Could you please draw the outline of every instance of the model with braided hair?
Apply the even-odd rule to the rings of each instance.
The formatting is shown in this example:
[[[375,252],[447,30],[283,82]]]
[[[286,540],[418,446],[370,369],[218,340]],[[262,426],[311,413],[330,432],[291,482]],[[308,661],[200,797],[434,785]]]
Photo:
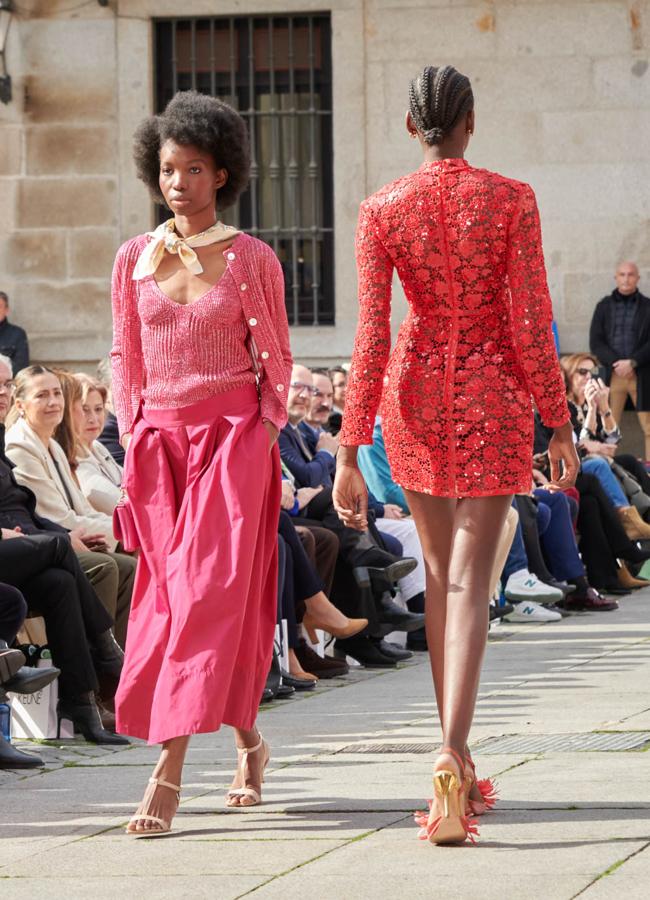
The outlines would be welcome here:
[[[421,837],[437,844],[474,840],[476,825],[470,817],[494,804],[492,785],[476,781],[468,746],[488,628],[489,585],[499,537],[514,493],[529,493],[532,474],[533,398],[544,422],[555,430],[549,446],[554,491],[573,485],[578,467],[562,378],[551,331],[552,310],[547,285],[535,196],[530,186],[469,165],[464,156],[475,126],[474,103],[470,80],[450,66],[427,67],[410,83],[406,130],[421,146],[424,160],[420,168],[381,189],[362,203],[356,240],[360,311],[341,433],[334,496],[337,511],[347,526],[366,528],[367,491],[356,461],[358,444],[370,444],[380,400],[384,439],[394,479],[404,490],[420,536],[426,570],[426,631],[444,746],[434,765],[434,795],[429,814],[417,814]],[[397,269],[410,308],[391,354],[390,324],[392,269]]]

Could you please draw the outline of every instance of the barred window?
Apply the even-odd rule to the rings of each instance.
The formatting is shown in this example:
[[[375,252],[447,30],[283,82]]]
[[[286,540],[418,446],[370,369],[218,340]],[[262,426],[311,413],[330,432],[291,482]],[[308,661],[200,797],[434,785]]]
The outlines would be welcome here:
[[[156,109],[161,111],[176,91],[193,89],[221,98],[235,107],[248,123],[251,140],[251,180],[235,209],[225,212],[223,220],[270,243],[280,259],[285,274],[287,312],[291,325],[325,325],[334,323],[334,288],[331,37],[329,14],[164,19],[155,21],[155,43]]]

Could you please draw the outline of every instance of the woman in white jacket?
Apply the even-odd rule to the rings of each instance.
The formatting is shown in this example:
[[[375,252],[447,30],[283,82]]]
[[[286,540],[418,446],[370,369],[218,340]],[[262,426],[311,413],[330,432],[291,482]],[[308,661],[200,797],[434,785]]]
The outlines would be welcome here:
[[[15,379],[14,406],[7,417],[6,454],[15,465],[14,474],[18,482],[31,489],[36,497],[38,514],[83,537],[89,550],[101,553],[100,562],[108,554],[116,564],[118,575],[115,595],[111,599],[109,613],[115,621],[115,635],[120,645],[124,647],[136,562],[132,557],[116,551],[118,545],[113,534],[111,516],[92,507],[82,492],[74,475],[63,447],[54,439],[54,434],[63,419],[65,403],[61,382],[55,373],[43,366],[30,366],[18,373]],[[61,373],[67,382],[72,376],[67,373]]]
[[[75,377],[81,386],[81,398],[73,404],[72,417],[78,440],[76,460],[77,464],[76,475],[83,493],[95,510],[110,516],[120,499],[123,469],[113,458],[110,453],[98,439],[103,430],[105,420],[107,393],[106,387],[83,373],[77,373]]]

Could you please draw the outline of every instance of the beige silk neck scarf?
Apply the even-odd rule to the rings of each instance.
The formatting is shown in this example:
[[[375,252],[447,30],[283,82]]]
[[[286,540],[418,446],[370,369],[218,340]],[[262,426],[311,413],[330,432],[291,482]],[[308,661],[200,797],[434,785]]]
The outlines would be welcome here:
[[[197,275],[203,273],[203,268],[193,248],[231,239],[240,233],[238,229],[217,222],[212,226],[199,234],[184,238],[178,235],[175,230],[175,220],[172,218],[163,223],[152,232],[146,233],[151,240],[140,255],[133,272],[133,280],[139,280],[155,273],[166,252],[178,254],[183,265],[193,274]]]

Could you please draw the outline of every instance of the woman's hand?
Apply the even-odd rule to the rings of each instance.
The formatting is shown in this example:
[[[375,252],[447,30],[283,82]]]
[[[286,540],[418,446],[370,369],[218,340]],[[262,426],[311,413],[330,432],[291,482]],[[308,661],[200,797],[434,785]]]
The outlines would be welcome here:
[[[389,519],[404,519],[404,514],[400,506],[396,504],[386,503],[388,504],[384,504],[384,518]]]
[[[572,424],[568,422],[554,429],[554,433],[549,443],[548,452],[550,463],[550,481],[548,485],[548,490],[565,490],[570,487],[574,486],[579,470],[580,464],[574,442],[574,434]]]
[[[364,479],[358,467],[351,464],[343,464],[339,462],[337,466],[332,497],[335,509],[340,519],[348,527],[364,532],[368,526],[367,516],[368,502],[368,493]]]
[[[269,438],[269,452],[276,442],[279,435],[279,431],[275,425],[268,420],[264,420],[263,423],[264,426],[267,431]]]
[[[125,433],[120,437],[119,442],[123,449],[126,451],[132,438],[132,433]]]

